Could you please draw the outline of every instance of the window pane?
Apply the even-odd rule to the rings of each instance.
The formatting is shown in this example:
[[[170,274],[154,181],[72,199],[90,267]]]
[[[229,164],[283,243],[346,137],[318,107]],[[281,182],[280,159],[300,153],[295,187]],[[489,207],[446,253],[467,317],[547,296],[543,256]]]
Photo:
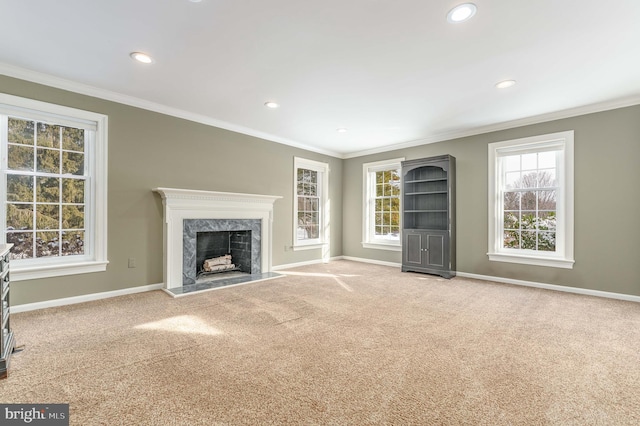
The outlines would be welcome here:
[[[400,222],[400,214],[397,212],[393,212],[395,213],[391,213],[391,225],[398,226],[399,226]]]
[[[522,170],[533,170],[537,169],[537,153],[533,153],[529,154],[524,154],[521,156],[522,164]]]
[[[555,169],[546,169],[538,172],[538,187],[544,188],[547,187],[557,187],[556,173]]]
[[[537,223],[536,215],[535,211],[524,211],[521,213],[520,220],[520,228],[524,230],[524,229],[535,230],[536,228],[536,221]]]
[[[36,171],[46,173],[60,173],[60,151],[56,150],[41,148],[37,148],[37,162]]]
[[[33,202],[33,177],[26,176],[7,175],[7,201],[26,202]]]
[[[60,126],[55,125],[51,125],[43,123],[38,123],[37,128],[37,145],[41,147],[60,148]]]
[[[11,250],[10,257],[13,260],[20,259],[33,258],[33,240],[34,236],[32,232],[7,232],[7,242],[15,245]]]
[[[525,192],[521,193],[521,209],[524,210],[535,210],[536,208],[536,192],[532,191],[527,191],[529,192]]]
[[[39,230],[46,230],[59,229],[60,224],[59,219],[59,205],[55,204],[38,204],[36,207],[36,228]]]
[[[8,230],[31,230],[33,227],[33,204],[7,204],[7,213],[6,224]]]
[[[34,131],[35,125],[33,121],[27,121],[9,117],[8,120],[8,142],[12,143],[30,145],[34,145]]]
[[[36,257],[44,257],[59,256],[59,236],[58,232],[36,232]]]
[[[392,226],[391,229],[391,233],[395,236],[397,236],[398,235],[400,231],[399,226]]]
[[[505,212],[504,215],[504,219],[503,226],[505,230],[512,229],[519,229],[518,213],[509,212]]]
[[[556,231],[556,212],[538,212],[538,219],[537,224],[539,230],[548,231]]]
[[[503,247],[508,248],[514,248],[519,249],[520,247],[520,231],[514,230],[510,231],[505,231],[504,234]]]
[[[70,232],[63,232],[62,251],[62,256],[73,255],[80,255],[84,254],[84,231],[74,231]]]
[[[70,179],[62,178],[62,203],[84,203],[84,189],[85,181],[77,179]]]
[[[521,248],[523,249],[536,250],[536,241],[537,233],[534,231],[522,231],[521,234]]]
[[[383,200],[381,199],[376,199],[375,202],[375,211],[377,212],[381,212],[383,208]]]
[[[80,229],[84,228],[84,206],[62,206],[62,225],[63,229]]]
[[[375,216],[375,224],[378,225],[383,225],[383,214],[381,213],[376,213]]]
[[[538,154],[538,168],[556,168],[556,157],[557,151],[548,151],[546,152],[542,152]]]
[[[376,191],[375,196],[378,197],[382,197],[384,194],[384,185],[382,184],[377,184],[376,187]]]
[[[504,167],[506,172],[519,171],[520,169],[520,155],[514,155],[512,156],[508,156],[504,157],[503,162],[504,160]]]
[[[375,233],[378,237],[379,236],[383,235],[383,227],[381,226],[375,226]]]
[[[519,186],[521,188],[536,188],[537,186],[537,172],[528,172],[527,174],[523,173]]]
[[[519,210],[520,208],[520,193],[518,192],[505,192],[504,195],[504,210]]]
[[[63,128],[62,133],[62,148],[66,150],[78,151],[79,152],[84,152],[84,129],[68,128]]]
[[[538,210],[556,210],[556,191],[538,191]]]
[[[556,234],[553,232],[540,232],[538,242],[538,250],[545,251],[555,251],[556,243]]]
[[[17,145],[8,145],[8,169],[13,170],[34,171],[34,148],[29,146]]]
[[[62,152],[62,163],[63,161],[62,173],[65,174],[84,175],[84,154],[78,153]]]
[[[520,172],[511,172],[505,174],[505,188],[508,189],[513,189],[520,188],[521,182],[520,176],[521,176]]]
[[[317,225],[311,225],[313,226],[309,226],[308,229],[309,238],[314,239],[320,238],[319,237],[319,229]]]
[[[319,210],[319,200],[318,198],[315,198],[311,199],[311,211],[316,212],[320,211]]]
[[[307,190],[307,194],[311,196],[317,196],[317,186],[314,184],[307,184],[309,185],[305,185],[305,186]]]
[[[36,201],[39,202],[52,203],[56,203],[60,202],[59,185],[59,178],[40,177],[36,177]]]

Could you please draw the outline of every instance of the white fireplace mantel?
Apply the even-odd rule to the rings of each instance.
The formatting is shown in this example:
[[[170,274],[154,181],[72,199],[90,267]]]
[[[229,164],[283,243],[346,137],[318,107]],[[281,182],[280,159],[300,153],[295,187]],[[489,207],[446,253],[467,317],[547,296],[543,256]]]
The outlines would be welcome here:
[[[272,243],[273,205],[275,201],[282,198],[281,196],[234,193],[167,188],[156,188],[152,190],[162,195],[164,210],[164,282],[167,289],[183,286],[183,220],[188,219],[261,219],[261,272],[271,272],[272,266]]]

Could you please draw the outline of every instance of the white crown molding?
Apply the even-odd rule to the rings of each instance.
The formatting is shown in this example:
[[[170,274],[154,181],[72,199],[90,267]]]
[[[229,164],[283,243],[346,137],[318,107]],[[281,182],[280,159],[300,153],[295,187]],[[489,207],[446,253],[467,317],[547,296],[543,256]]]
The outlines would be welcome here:
[[[430,136],[425,138],[393,144],[371,149],[346,153],[340,153],[308,145],[246,127],[237,125],[198,114],[115,92],[80,83],[43,73],[0,62],[0,74],[19,79],[105,100],[111,101],[159,113],[227,130],[313,152],[341,159],[347,159],[386,152],[487,133],[567,118],[640,104],[640,95],[602,102],[564,110],[461,131],[455,131]]]
[[[80,83],[43,73],[23,68],[0,62],[0,75],[3,75],[72,92],[139,108],[227,130],[309,151],[337,158],[342,158],[342,154],[329,150],[322,149],[242,126],[215,119],[210,117],[175,108],[138,98]]]
[[[632,106],[640,104],[640,95],[636,95],[631,97],[627,97],[609,101],[553,112],[495,124],[486,126],[478,127],[468,130],[456,131],[434,135],[429,137],[376,148],[343,154],[341,158],[346,159],[381,153],[418,146],[488,133],[552,121]]]

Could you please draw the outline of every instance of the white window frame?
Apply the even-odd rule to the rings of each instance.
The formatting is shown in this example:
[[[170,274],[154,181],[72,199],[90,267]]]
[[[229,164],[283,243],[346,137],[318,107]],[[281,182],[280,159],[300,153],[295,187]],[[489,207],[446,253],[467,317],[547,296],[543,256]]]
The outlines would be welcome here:
[[[86,126],[95,129],[92,143],[87,144],[85,151],[85,162],[88,172],[85,189],[88,193],[85,209],[85,254],[81,256],[64,256],[49,258],[12,260],[12,280],[17,281],[105,271],[108,263],[107,256],[107,169],[108,117],[101,114],[15,96],[0,93],[0,114],[16,116],[58,124],[71,123],[86,123]],[[2,130],[0,148],[0,188],[6,189],[6,172],[8,156],[6,136],[7,128]],[[5,225],[6,227],[6,202],[3,196],[0,200],[0,243],[6,243]]]
[[[574,130],[493,143],[488,145],[488,248],[488,254],[489,260],[503,262],[572,269],[575,262],[574,257]],[[503,194],[501,190],[503,183],[500,157],[510,154],[528,153],[545,151],[551,148],[558,151],[556,169],[556,176],[559,188],[556,198],[557,217],[556,228],[556,252],[550,252],[507,248],[503,248]]]
[[[327,163],[310,160],[298,157],[294,157],[293,190],[293,242],[292,246],[294,251],[302,250],[323,249],[323,258],[328,260],[329,232],[330,203],[329,202],[329,175],[330,169]],[[318,239],[297,240],[298,222],[297,224],[298,212],[297,175],[298,169],[304,169],[316,171],[318,174],[318,186],[317,190],[320,204],[319,209],[319,226],[320,226]]]
[[[374,205],[375,201],[375,189],[376,184],[375,177],[376,172],[397,169],[402,182],[401,169],[401,162],[405,160],[404,157],[363,164],[363,215],[362,220],[363,224],[362,233],[362,248],[396,251],[402,251],[402,242],[401,229],[402,217],[400,214],[400,230],[397,240],[392,240],[377,238],[375,234],[375,209]],[[402,212],[402,184],[400,184],[400,193],[399,197],[400,201],[400,212]]]

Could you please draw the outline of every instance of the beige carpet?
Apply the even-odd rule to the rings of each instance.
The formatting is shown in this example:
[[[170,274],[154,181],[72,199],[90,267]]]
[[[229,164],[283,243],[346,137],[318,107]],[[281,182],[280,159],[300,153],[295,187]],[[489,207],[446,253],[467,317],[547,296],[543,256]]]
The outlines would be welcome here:
[[[433,276],[399,272],[396,268],[340,261],[290,270],[287,277],[174,299],[159,291],[15,315],[13,323],[18,342],[27,349],[13,358],[8,379],[0,382],[0,403],[70,403],[71,425],[349,424],[490,425],[640,425],[640,304],[462,279],[445,280]]]

